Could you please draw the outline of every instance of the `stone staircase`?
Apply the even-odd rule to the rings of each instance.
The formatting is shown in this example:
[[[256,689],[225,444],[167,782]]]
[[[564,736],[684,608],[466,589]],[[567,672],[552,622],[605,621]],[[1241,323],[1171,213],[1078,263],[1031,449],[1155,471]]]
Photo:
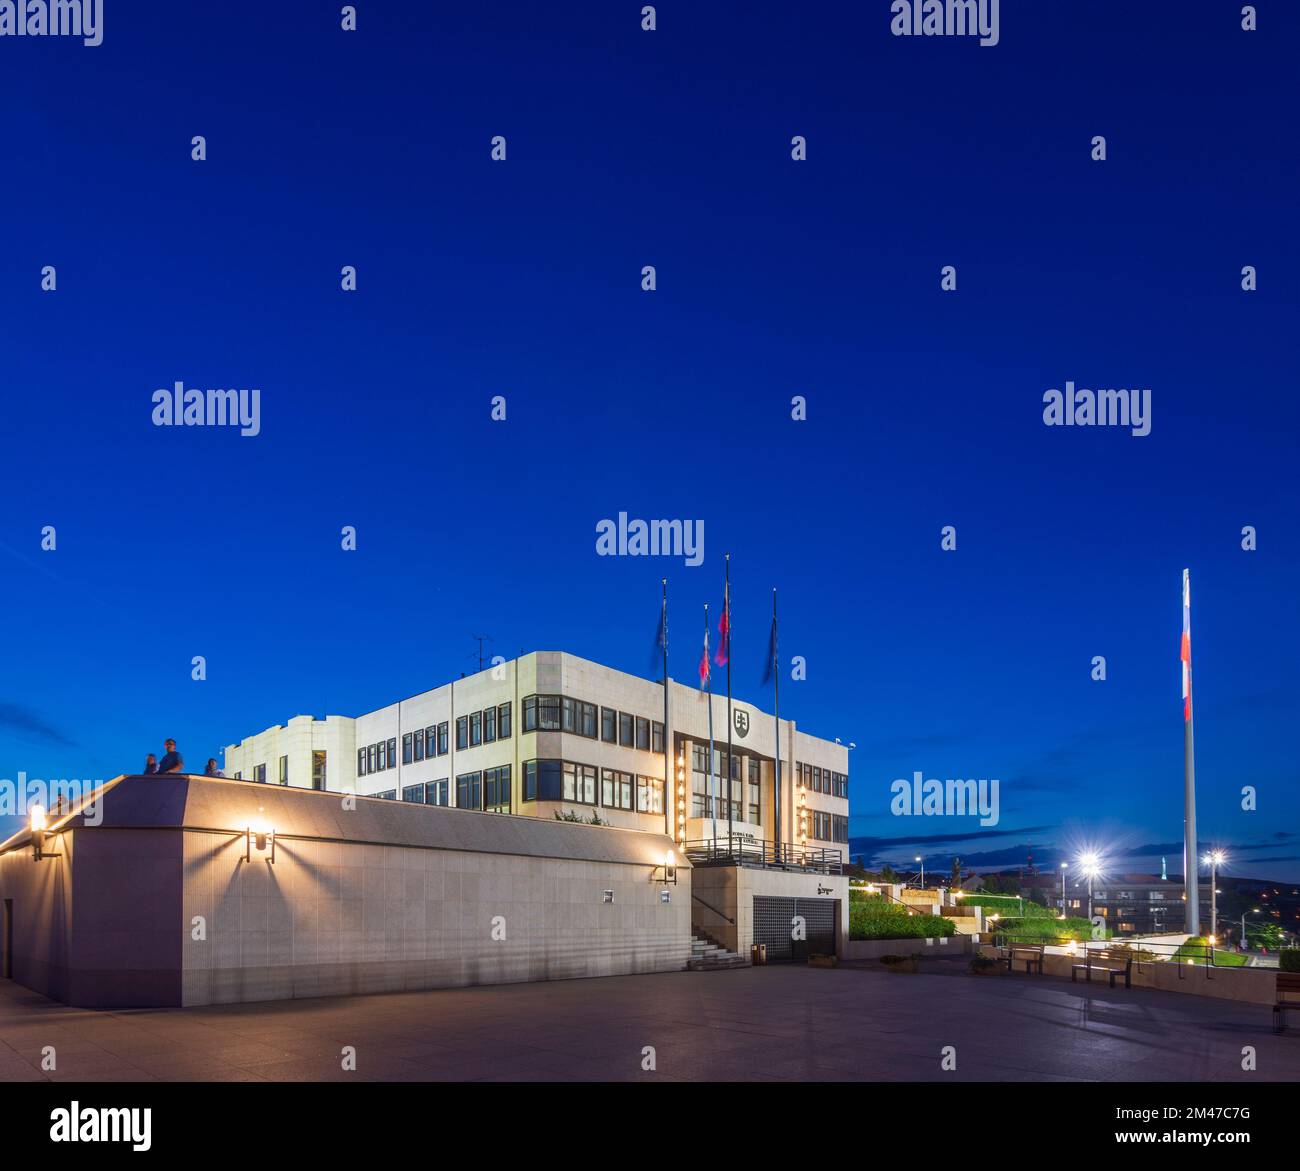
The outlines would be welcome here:
[[[691,952],[687,965],[687,970],[698,971],[718,970],[749,966],[749,959],[723,947],[705,933],[692,927]]]

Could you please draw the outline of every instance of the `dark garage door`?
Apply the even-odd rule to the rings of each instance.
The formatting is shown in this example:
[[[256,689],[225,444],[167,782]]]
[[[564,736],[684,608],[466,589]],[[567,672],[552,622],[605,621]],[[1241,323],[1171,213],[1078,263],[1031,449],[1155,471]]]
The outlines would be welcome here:
[[[836,917],[838,900],[821,898],[803,899],[754,896],[754,942],[766,945],[768,963],[805,962],[809,954],[834,954]],[[795,917],[803,917],[805,939],[792,939]]]

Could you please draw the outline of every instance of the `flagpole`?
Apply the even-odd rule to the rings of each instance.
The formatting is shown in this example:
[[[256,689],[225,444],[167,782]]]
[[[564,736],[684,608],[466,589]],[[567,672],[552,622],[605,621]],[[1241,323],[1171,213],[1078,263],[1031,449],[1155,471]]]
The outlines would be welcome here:
[[[725,598],[724,610],[727,622],[727,628],[725,637],[727,692],[727,772],[726,781],[728,835],[730,851],[732,832],[733,778],[732,736],[733,729],[731,674],[732,613],[730,607],[729,584],[729,575],[730,553],[725,555],[726,577],[724,590]]]
[[[781,761],[779,705],[779,661],[777,611],[777,590],[773,588],[772,666],[774,683],[775,769],[774,800],[774,840],[776,860],[780,862],[781,822]]]
[[[1190,641],[1190,581],[1189,570],[1185,568],[1183,576],[1183,618],[1184,622],[1182,654],[1185,674],[1185,727],[1184,738],[1185,760],[1185,789],[1184,876],[1186,907],[1185,929],[1189,935],[1200,935],[1199,894],[1197,875],[1197,847],[1192,700],[1192,675]]]
[[[662,805],[665,819],[665,831],[669,838],[675,841],[671,826],[670,797],[675,798],[675,792],[670,781],[673,756],[673,747],[670,741],[669,722],[668,628],[667,621],[667,593],[666,578],[662,579],[663,593],[661,629],[661,638],[663,657],[663,677],[664,699],[663,744],[665,759],[664,786]]]
[[[713,846],[716,851],[717,820],[716,797],[714,778],[714,744],[711,675],[711,665],[707,669],[706,679],[708,702],[708,732],[709,738],[708,761],[708,787],[711,809]],[[705,637],[705,650],[706,660],[709,653],[708,646],[709,623],[708,616],[708,603],[705,603],[704,609]]]

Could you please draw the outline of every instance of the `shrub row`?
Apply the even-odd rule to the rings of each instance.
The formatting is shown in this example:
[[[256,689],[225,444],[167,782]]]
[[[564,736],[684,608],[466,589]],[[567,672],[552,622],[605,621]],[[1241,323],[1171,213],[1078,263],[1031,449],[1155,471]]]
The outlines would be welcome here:
[[[952,921],[938,916],[918,913],[909,915],[906,911],[859,903],[850,903],[850,939],[855,940],[883,940],[913,938],[933,938],[955,934],[955,926]]]

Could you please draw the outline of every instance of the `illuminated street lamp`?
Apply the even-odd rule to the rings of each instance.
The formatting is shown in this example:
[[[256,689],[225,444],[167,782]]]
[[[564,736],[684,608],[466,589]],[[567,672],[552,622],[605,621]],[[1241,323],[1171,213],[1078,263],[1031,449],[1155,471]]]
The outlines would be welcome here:
[[[1216,888],[1217,882],[1217,869],[1226,859],[1225,853],[1220,849],[1214,849],[1203,858],[1204,864],[1209,865],[1211,872],[1211,936],[1217,936],[1217,892]]]
[[[1088,917],[1090,921],[1093,917],[1093,880],[1101,871],[1100,857],[1094,852],[1087,852],[1080,856],[1078,860],[1079,865],[1088,880]]]
[[[923,890],[925,886],[925,877],[923,856],[917,855],[914,860],[920,865],[920,886]]]
[[[1066,902],[1066,871],[1068,868],[1068,862],[1060,862],[1061,878],[1061,917],[1065,918]]]
[[[1244,911],[1242,915],[1242,922],[1240,944],[1242,950],[1247,950],[1246,927],[1246,920],[1247,914],[1259,914],[1259,908],[1252,908],[1248,911]]]

